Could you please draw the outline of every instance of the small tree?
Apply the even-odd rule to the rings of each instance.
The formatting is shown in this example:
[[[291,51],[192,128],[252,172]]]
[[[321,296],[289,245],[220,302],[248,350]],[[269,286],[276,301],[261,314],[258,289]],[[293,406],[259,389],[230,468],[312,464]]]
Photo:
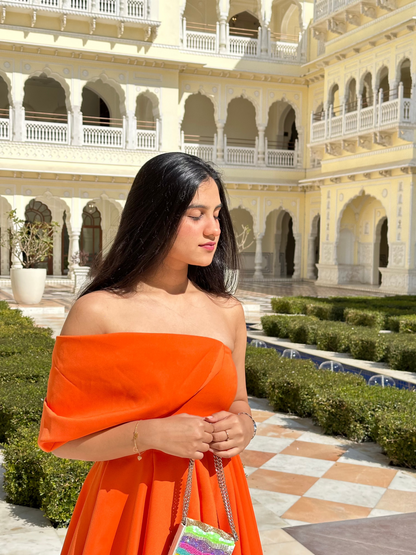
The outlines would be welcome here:
[[[240,253],[249,248],[254,242],[255,236],[254,239],[248,244],[246,244],[251,230],[249,226],[245,225],[242,225],[242,231],[239,233],[235,235],[237,243],[237,245],[239,253]]]
[[[31,222],[18,218],[15,208],[6,214],[10,223],[7,230],[4,234],[1,240],[1,245],[9,247],[12,254],[17,258],[24,268],[34,268],[36,264],[45,260],[53,253],[53,234],[60,227],[58,223],[54,221],[50,223],[44,222]]]

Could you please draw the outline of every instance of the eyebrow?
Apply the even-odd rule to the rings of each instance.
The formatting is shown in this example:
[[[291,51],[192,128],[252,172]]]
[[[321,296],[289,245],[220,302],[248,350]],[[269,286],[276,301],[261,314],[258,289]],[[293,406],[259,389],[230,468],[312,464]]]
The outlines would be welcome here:
[[[199,208],[208,209],[210,208],[204,205],[190,204],[188,207],[188,209],[195,208]],[[215,210],[223,207],[223,204],[221,203],[215,207]]]

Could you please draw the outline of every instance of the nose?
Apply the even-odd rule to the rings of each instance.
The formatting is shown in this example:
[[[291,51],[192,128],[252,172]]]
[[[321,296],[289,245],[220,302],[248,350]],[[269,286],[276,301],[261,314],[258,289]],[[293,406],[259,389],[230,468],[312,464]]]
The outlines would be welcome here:
[[[219,220],[218,220],[213,217],[211,218],[210,218],[205,229],[205,235],[212,237],[218,237],[221,233]]]

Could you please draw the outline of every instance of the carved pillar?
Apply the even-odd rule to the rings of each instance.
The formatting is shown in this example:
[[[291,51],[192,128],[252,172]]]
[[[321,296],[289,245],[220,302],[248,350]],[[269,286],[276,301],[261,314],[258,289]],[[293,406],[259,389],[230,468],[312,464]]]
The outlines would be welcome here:
[[[308,253],[307,274],[307,278],[310,279],[316,279],[315,270],[315,244],[316,236],[312,235],[310,235],[308,239]]]
[[[137,148],[137,119],[133,111],[127,111],[127,120],[126,149],[133,150]]]
[[[259,32],[261,28],[261,41],[260,48],[261,56],[269,56],[270,33],[270,29],[266,26],[264,26],[259,29]]]
[[[74,106],[72,114],[72,124],[71,129],[72,135],[71,140],[71,144],[77,146],[81,146],[83,143],[83,117],[79,106]]]
[[[258,165],[265,165],[265,126],[263,125],[258,125]]]
[[[217,162],[220,163],[224,163],[224,122],[217,122]]]
[[[25,141],[26,137],[25,128],[25,110],[23,106],[22,102],[18,101],[14,103],[13,110],[13,141],[17,141],[20,142]]]
[[[263,279],[262,268],[263,262],[262,245],[262,241],[263,235],[259,235],[256,239],[255,261],[254,262],[255,271],[253,276],[253,280],[254,279],[260,280]]]
[[[294,272],[293,274],[292,279],[300,279],[301,277],[301,234],[297,233],[295,234],[294,235],[295,242],[294,263]]]
[[[228,28],[227,19],[227,15],[223,14],[222,13],[219,19],[219,52],[223,54],[225,54],[228,50],[228,31],[227,26]]]
[[[73,273],[74,267],[78,267],[79,265],[78,263],[74,263],[72,260],[73,255],[80,250],[80,238],[81,228],[72,228],[70,234],[69,238],[68,261],[68,277],[73,278]]]

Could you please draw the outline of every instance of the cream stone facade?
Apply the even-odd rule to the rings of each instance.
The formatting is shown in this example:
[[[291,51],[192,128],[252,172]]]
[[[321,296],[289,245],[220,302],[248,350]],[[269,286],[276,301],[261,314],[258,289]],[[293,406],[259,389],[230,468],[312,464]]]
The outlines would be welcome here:
[[[79,249],[89,252],[89,263],[97,252],[111,245],[132,180],[143,163],[160,152],[181,150],[214,162],[221,170],[229,193],[233,220],[237,233],[244,224],[251,228],[247,249],[243,252],[244,276],[257,280],[286,278],[315,280],[321,284],[369,284],[389,292],[416,293],[416,223],[413,213],[416,115],[416,76],[414,65],[416,42],[416,3],[402,0],[321,0],[314,2],[295,0],[0,0],[0,226],[3,234],[7,227],[6,212],[14,207],[22,218],[59,222],[60,230],[54,239],[54,252],[46,264],[49,276],[73,278],[72,255]],[[0,274],[5,277],[17,263],[3,246],[0,255]]]

